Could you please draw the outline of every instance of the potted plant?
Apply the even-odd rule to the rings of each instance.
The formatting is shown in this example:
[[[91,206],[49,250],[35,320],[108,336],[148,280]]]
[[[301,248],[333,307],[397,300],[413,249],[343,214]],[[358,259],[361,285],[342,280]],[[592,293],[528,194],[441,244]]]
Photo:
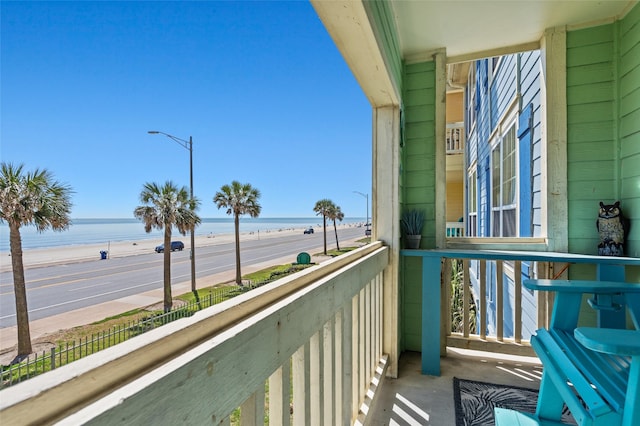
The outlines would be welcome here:
[[[418,249],[420,245],[422,229],[424,224],[424,212],[416,209],[411,209],[402,214],[401,225],[406,237],[406,247],[410,249]]]

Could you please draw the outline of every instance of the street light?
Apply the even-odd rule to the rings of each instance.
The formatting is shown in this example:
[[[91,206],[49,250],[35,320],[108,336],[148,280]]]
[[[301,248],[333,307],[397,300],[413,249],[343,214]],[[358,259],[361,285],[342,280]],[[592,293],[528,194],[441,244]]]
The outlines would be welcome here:
[[[190,197],[193,201],[193,152],[192,137],[190,136],[188,141],[160,131],[148,131],[149,134],[161,134],[173,140],[184,148],[188,150],[190,155]],[[195,265],[195,242],[194,229],[192,226],[190,230],[191,249],[190,253],[191,265],[191,286],[192,292],[196,292]]]
[[[365,227],[366,225],[365,234],[366,235],[370,235],[369,224],[369,204],[368,199],[369,201],[368,195],[358,191],[352,191],[366,198],[367,202],[366,207],[367,205],[366,216],[366,222]]]

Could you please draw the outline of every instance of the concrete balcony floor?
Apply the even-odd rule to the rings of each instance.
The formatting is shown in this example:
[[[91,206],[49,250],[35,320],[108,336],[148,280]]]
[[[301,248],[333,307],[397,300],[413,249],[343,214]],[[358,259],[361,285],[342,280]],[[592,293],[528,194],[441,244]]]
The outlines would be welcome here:
[[[455,378],[538,389],[543,370],[538,359],[533,357],[520,357],[452,348],[448,348],[446,357],[441,358],[441,376],[437,377],[420,374],[421,365],[420,352],[405,352],[400,357],[398,379],[386,378],[375,403],[368,424],[378,426],[433,425],[455,425],[455,408],[453,388],[453,378]]]

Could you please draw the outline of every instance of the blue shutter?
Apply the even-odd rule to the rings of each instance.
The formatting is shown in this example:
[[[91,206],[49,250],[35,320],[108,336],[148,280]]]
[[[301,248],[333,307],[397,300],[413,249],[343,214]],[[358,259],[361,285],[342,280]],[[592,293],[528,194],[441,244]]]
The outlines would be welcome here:
[[[532,124],[533,115],[532,110],[532,104],[528,104],[523,110],[519,118],[518,136],[519,144],[519,170],[520,192],[519,204],[520,212],[519,216],[520,218],[520,237],[531,237],[533,232],[532,213],[532,198],[533,194],[532,189],[532,156],[531,152],[532,146],[531,142]]]

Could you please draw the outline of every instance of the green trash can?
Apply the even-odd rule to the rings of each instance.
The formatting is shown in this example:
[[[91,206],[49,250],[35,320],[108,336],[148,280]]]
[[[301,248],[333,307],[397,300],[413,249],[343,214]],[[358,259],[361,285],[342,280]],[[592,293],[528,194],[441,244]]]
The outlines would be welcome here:
[[[296,264],[301,264],[305,265],[310,264],[311,258],[311,257],[308,253],[304,252],[302,252],[298,254],[296,262],[298,263]]]

